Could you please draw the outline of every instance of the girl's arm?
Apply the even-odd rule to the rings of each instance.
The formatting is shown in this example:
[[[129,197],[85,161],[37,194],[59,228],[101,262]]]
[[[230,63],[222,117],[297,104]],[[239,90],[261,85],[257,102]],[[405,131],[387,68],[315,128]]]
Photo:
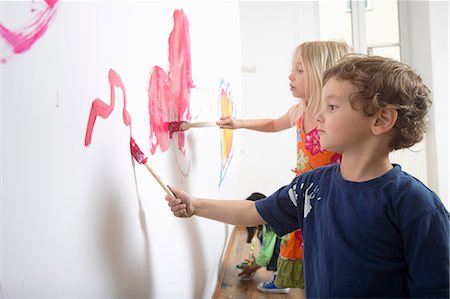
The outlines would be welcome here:
[[[292,124],[288,112],[282,116],[278,118],[274,119],[236,119],[230,116],[221,117],[217,123],[221,128],[228,129],[238,129],[240,128],[249,129],[262,132],[278,132],[292,127]]]
[[[259,214],[253,201],[243,200],[218,200],[194,198],[185,192],[170,187],[176,197],[167,194],[165,198],[167,200],[173,214],[178,217],[190,217],[194,215],[230,224],[245,226],[256,226],[265,223],[264,219]]]

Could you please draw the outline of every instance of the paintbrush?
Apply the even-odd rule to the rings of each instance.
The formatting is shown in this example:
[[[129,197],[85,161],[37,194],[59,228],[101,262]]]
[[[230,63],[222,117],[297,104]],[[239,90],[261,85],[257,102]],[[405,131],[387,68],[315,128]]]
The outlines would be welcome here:
[[[153,169],[148,162],[148,158],[147,157],[140,149],[133,138],[131,136],[130,139],[130,147],[131,153],[132,155],[139,164],[144,164],[153,176],[165,191],[168,195],[176,196],[173,193],[168,187],[156,173]]]
[[[191,123],[186,121],[176,121],[172,122],[168,123],[169,134],[171,138],[173,136],[171,135],[175,132],[183,131],[187,130],[191,128],[196,128],[213,127],[218,126],[215,121],[194,122]]]

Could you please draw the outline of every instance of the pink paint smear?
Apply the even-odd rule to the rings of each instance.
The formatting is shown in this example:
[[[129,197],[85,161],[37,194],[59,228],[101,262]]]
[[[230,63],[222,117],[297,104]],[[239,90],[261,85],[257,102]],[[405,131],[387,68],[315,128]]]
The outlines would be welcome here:
[[[21,29],[14,31],[10,30],[1,23],[0,24],[0,36],[7,42],[9,50],[15,54],[19,54],[29,50],[34,43],[45,33],[54,17],[57,9],[57,5],[58,0],[45,0],[46,5],[43,10],[37,11],[33,8],[30,13],[35,13],[34,19],[30,20],[30,24],[25,25]],[[1,57],[0,59],[3,64],[7,62],[7,60],[14,55],[9,53],[8,57]]]
[[[158,145],[163,152],[167,150],[169,145],[169,134],[167,122],[182,121],[191,121],[190,104],[190,90],[194,87],[192,79],[190,46],[189,23],[186,16],[182,10],[175,10],[173,15],[174,23],[174,27],[169,38],[169,70],[167,75],[165,71],[158,66],[152,68],[148,91],[148,107],[150,118],[150,150],[153,155],[158,147]],[[185,132],[178,132],[178,147],[184,154],[185,150]]]
[[[162,151],[166,151],[169,146],[169,139],[168,122],[173,121],[184,120],[188,121],[191,119],[190,108],[190,89],[194,87],[192,82],[189,25],[187,18],[182,10],[175,10],[173,15],[174,21],[174,27],[169,38],[169,68],[168,75],[160,66],[154,66],[151,73],[148,90],[148,107],[150,118],[150,153],[155,154],[158,145]],[[132,134],[131,129],[131,117],[126,110],[126,99],[125,88],[118,74],[111,69],[109,73],[109,81],[111,89],[111,100],[109,105],[99,99],[95,99],[92,103],[85,136],[85,146],[90,145],[97,116],[107,119],[114,109],[115,97],[114,87],[121,87],[124,97],[123,119],[126,126],[130,126],[130,138]],[[178,134],[178,147],[184,154],[185,138],[184,131]]]
[[[92,103],[87,126],[85,137],[85,146],[89,146],[92,139],[92,135],[95,123],[98,116],[107,119],[114,109],[115,105],[115,87],[122,89],[123,99],[124,103],[122,113],[123,121],[125,125],[130,127],[130,139],[132,136],[131,121],[131,117],[126,108],[127,99],[126,98],[126,93],[124,85],[120,77],[114,70],[110,69],[108,77],[109,81],[110,89],[110,103],[109,105],[97,98]]]

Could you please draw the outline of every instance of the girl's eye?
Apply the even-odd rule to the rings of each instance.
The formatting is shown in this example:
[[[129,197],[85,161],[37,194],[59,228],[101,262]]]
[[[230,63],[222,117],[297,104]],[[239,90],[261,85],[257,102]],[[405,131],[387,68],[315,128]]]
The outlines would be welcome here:
[[[328,109],[331,111],[334,111],[337,107],[338,106],[332,105],[328,105]]]

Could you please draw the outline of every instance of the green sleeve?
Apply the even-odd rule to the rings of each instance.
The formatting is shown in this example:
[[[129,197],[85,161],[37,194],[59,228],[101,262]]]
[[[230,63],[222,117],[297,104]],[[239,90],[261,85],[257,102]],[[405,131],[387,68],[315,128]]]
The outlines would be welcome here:
[[[263,267],[268,265],[272,257],[274,250],[277,237],[276,233],[273,230],[267,229],[266,225],[263,225],[262,234],[262,242],[260,250],[256,258],[256,264]]]

